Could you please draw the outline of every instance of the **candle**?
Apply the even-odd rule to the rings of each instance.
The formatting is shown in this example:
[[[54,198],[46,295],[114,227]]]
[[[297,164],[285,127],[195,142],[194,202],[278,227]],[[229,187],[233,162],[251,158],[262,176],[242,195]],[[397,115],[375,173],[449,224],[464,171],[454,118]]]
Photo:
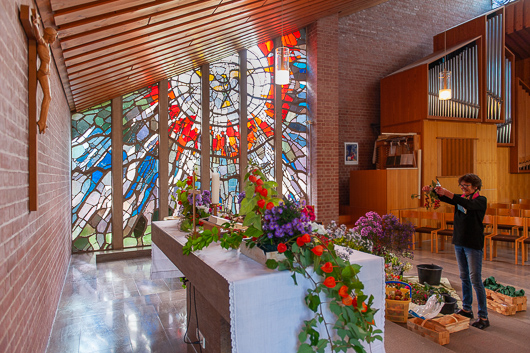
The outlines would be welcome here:
[[[219,173],[212,173],[211,186],[211,196],[212,196],[211,200],[213,204],[219,204],[219,197],[220,177]]]

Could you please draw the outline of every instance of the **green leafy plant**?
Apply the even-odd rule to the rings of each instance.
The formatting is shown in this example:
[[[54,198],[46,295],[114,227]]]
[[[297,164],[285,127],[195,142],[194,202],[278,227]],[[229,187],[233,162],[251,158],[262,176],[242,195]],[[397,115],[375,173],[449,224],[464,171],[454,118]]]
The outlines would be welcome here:
[[[268,259],[267,266],[272,269],[289,270],[296,285],[296,273],[310,280],[312,287],[308,291],[305,300],[308,307],[316,315],[311,319],[305,321],[298,337],[300,342],[298,353],[315,352],[324,352],[328,345],[332,352],[345,352],[349,349],[354,349],[357,353],[365,351],[360,341],[372,342],[383,338],[379,335],[382,331],[375,328],[374,316],[377,311],[372,308],[373,296],[367,297],[362,290],[364,286],[357,276],[361,266],[353,264],[337,255],[333,243],[316,236],[308,237],[304,235],[297,238],[284,252],[286,259],[282,261]],[[320,300],[323,292],[329,301],[329,308],[337,317],[336,322],[327,322],[323,314],[323,305],[328,304]],[[324,324],[326,336],[322,337],[317,329],[317,324]],[[333,339],[333,332],[338,334],[339,339]],[[314,272],[307,269],[313,268]]]

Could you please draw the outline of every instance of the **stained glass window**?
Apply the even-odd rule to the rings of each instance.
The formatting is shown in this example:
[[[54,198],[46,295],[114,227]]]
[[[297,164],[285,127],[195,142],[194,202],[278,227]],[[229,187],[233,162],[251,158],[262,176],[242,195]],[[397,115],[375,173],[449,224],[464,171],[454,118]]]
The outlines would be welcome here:
[[[111,236],[111,126],[111,106],[109,101],[72,116],[72,241],[73,251],[88,251],[109,249],[112,241]]]
[[[291,75],[289,85],[282,86],[282,146],[283,192],[284,196],[297,199],[307,199],[308,185],[308,137],[306,83],[307,77],[306,38],[305,30],[301,30],[282,37],[283,45],[290,48],[290,67]]]
[[[151,244],[151,222],[157,219],[159,205],[158,148],[159,139],[158,130],[158,85],[153,85],[123,97],[123,217],[124,226],[123,241],[124,247],[133,247]]]
[[[239,55],[234,55],[211,64],[209,77],[210,89],[210,141],[211,161],[210,166],[212,172],[219,172],[221,177],[220,188],[220,200],[224,208],[236,213],[237,198],[239,191],[239,152],[240,148],[239,117]]]
[[[168,125],[169,141],[169,203],[170,213],[173,212],[176,206],[176,201],[172,198],[176,196],[176,184],[179,180],[183,180],[193,172],[193,167],[195,164],[200,165],[201,137],[201,74],[200,69],[196,69],[184,74],[179,75],[170,79],[169,84],[169,97],[168,101],[169,107],[169,121]]]
[[[247,144],[248,150],[248,159],[259,166],[271,181],[275,179],[274,160],[274,87],[272,74],[274,69],[274,45],[271,40],[262,44],[254,46],[247,51],[247,92],[248,130]]]

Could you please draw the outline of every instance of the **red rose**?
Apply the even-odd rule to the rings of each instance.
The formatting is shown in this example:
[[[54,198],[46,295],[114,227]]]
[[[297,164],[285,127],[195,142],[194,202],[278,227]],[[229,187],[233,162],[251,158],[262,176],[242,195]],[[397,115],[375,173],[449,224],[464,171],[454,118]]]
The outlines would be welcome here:
[[[250,182],[255,183],[257,178],[253,175],[250,175],[249,177],[249,181],[252,181]]]
[[[344,298],[345,297],[349,296],[348,291],[348,287],[345,285],[343,285],[339,290],[339,295]]]
[[[255,192],[257,193],[261,193],[262,189],[263,190],[262,186],[256,186],[255,188]]]
[[[267,197],[268,193],[267,189],[263,189],[262,187],[262,191],[261,189],[260,193],[263,197]],[[262,186],[257,186],[260,187]]]
[[[300,246],[300,247],[305,245],[305,243],[302,239],[301,237],[298,237],[296,241],[297,245]]]
[[[256,184],[259,185],[263,185],[264,183],[262,179],[259,179],[255,178],[256,180]]]
[[[319,245],[318,245],[314,247],[310,250],[317,256],[321,256],[323,254],[324,250],[323,246]]]
[[[331,273],[333,271],[333,267],[331,263],[332,262],[327,262],[322,266],[321,267],[322,271],[326,273]],[[342,286],[345,287],[347,286]]]
[[[274,207],[274,203],[272,202],[268,202],[266,207],[269,211],[270,210]]]
[[[301,237],[304,242],[307,243],[311,242],[311,238],[309,234],[305,233],[307,234],[302,235]]]
[[[348,295],[342,298],[342,303],[347,306],[351,306],[353,302],[353,300],[351,296]]]
[[[267,202],[263,199],[262,199],[258,201],[257,204],[259,208],[264,208],[266,203]]]
[[[286,251],[287,250],[287,246],[283,243],[279,243],[281,244],[278,244],[277,249],[279,253],[282,253]]]
[[[326,287],[330,288],[334,288],[336,286],[336,282],[334,277],[330,276],[325,279],[323,283]]]
[[[182,201],[178,201],[178,204],[181,205],[182,205]]]

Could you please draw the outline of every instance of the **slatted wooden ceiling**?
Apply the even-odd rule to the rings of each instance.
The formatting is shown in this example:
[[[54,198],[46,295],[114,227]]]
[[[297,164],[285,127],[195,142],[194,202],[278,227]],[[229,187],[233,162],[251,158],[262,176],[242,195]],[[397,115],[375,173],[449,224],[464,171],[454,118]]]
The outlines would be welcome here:
[[[188,71],[205,63],[212,62],[264,41],[280,37],[282,30],[286,34],[293,30],[305,27],[320,18],[337,13],[343,16],[383,3],[388,0],[271,0],[201,0],[38,0],[37,5],[45,26],[57,28],[59,37],[52,49],[71,110],[79,111],[118,96],[128,93],[172,76]]]

